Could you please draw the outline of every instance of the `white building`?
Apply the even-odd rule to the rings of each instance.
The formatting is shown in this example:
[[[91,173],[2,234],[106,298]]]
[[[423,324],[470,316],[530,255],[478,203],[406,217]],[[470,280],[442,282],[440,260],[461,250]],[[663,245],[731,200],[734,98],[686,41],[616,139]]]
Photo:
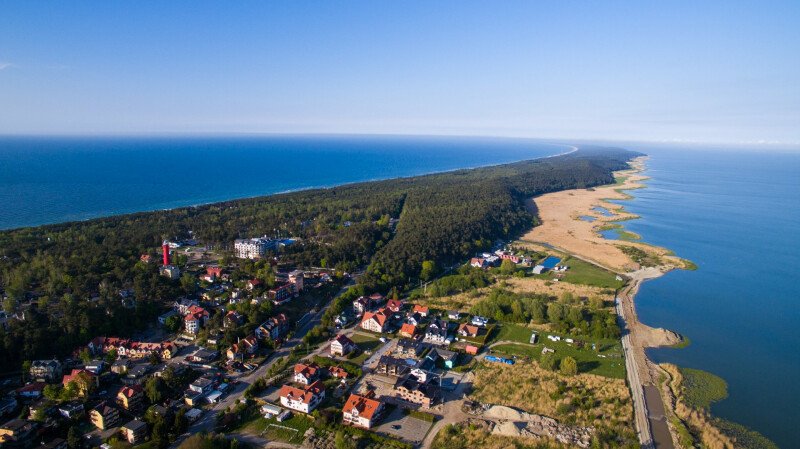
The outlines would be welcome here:
[[[276,248],[277,242],[274,240],[264,237],[262,238],[240,239],[236,239],[234,243],[234,250],[236,257],[246,259],[256,259],[264,257],[268,250]]]
[[[321,381],[316,381],[302,389],[296,388],[289,385],[284,385],[279,392],[281,404],[287,408],[304,413],[310,413],[321,403],[325,396],[325,391],[324,386]]]

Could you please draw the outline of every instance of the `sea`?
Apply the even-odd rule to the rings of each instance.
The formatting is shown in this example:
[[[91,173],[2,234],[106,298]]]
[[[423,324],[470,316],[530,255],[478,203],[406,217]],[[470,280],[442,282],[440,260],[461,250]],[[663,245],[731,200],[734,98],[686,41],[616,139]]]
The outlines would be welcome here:
[[[624,222],[624,228],[640,235],[643,241],[672,249],[678,255],[697,263],[697,271],[675,271],[643,285],[636,299],[640,319],[650,325],[672,329],[688,337],[692,343],[686,348],[650,350],[653,360],[709,371],[728,381],[730,397],[712,406],[713,414],[761,432],[784,449],[800,447],[800,279],[800,152],[629,144],[621,146],[649,154],[647,188],[633,191],[634,198],[620,203],[642,218]],[[105,137],[0,137],[0,229],[86,219],[124,213],[180,207],[309,188],[430,173],[551,156],[572,150],[572,146],[525,139],[375,136],[244,136],[236,137],[161,137],[139,138]]]
[[[318,187],[326,187],[355,182],[402,177],[546,157],[570,151],[574,147],[526,139],[383,136],[337,136],[149,137],[0,137],[0,229],[5,229],[87,219],[133,212],[174,208]]]
[[[697,271],[673,271],[660,278],[645,282],[636,297],[637,312],[644,323],[677,331],[691,340],[689,346],[682,349],[658,349],[648,351],[653,360],[707,371],[722,377],[728,384],[729,397],[711,407],[713,415],[742,424],[763,434],[783,449],[800,448],[800,151],[784,151],[630,145],[626,148],[648,153],[646,188],[632,191],[633,199],[617,202],[641,218],[623,223],[624,228],[640,235],[643,241],[668,248],[699,265]]]

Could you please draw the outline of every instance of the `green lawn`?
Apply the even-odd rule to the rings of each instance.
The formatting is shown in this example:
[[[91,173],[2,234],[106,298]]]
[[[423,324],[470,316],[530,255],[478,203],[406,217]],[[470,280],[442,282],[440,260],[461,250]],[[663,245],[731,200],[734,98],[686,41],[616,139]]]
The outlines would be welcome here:
[[[555,356],[558,360],[569,355],[579,363],[579,371],[614,378],[625,378],[624,360],[622,353],[621,343],[616,340],[602,339],[598,340],[581,336],[572,336],[576,340],[585,342],[584,348],[580,349],[563,341],[553,342],[547,339],[548,333],[537,331],[539,338],[535,345],[529,345],[529,339],[531,330],[519,325],[503,323],[494,341],[515,341],[523,344],[502,344],[492,347],[491,350],[511,355],[539,360],[543,346],[555,350]],[[596,353],[591,347],[592,343],[596,344],[600,351]],[[570,336],[559,334],[563,339]]]
[[[501,341],[514,341],[522,343],[529,343],[529,341],[531,334],[534,330],[521,325],[510,323],[503,323],[496,326],[498,330],[492,337],[490,342]],[[540,334],[537,330],[536,332]]]
[[[294,411],[292,417],[285,421],[279,423],[275,418],[265,419],[262,415],[249,423],[241,429],[242,432],[262,436],[271,440],[277,440],[289,443],[299,443],[303,441],[303,436],[307,429],[313,426],[313,421],[306,416]],[[289,428],[294,430],[284,429]]]
[[[564,282],[593,286],[604,288],[617,289],[623,286],[625,282],[616,280],[616,274],[592,264],[573,257],[569,257],[560,264],[571,267],[566,272],[561,280]]]
[[[379,339],[379,337],[375,337],[367,334],[354,333],[350,338],[357,346],[363,350],[373,350],[377,348],[382,344]]]

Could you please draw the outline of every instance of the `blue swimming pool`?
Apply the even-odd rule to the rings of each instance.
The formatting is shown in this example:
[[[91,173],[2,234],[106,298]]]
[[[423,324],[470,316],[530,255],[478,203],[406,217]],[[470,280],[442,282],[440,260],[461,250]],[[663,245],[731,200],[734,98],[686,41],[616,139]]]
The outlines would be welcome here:
[[[560,258],[553,256],[549,256],[543,260],[543,261],[539,264],[548,269],[553,269],[561,260]]]

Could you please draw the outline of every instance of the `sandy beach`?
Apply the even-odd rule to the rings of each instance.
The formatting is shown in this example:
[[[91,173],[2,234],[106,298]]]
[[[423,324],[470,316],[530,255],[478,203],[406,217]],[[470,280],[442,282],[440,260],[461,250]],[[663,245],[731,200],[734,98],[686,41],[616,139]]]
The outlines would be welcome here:
[[[643,267],[623,251],[622,247],[627,246],[640,249],[658,261],[655,265],[662,271],[687,267],[685,261],[673,255],[669,250],[635,241],[605,239],[598,232],[605,227],[617,225],[636,216],[625,211],[623,206],[607,201],[631,198],[625,191],[645,187],[641,182],[648,178],[641,174],[647,158],[641,157],[632,161],[630,170],[616,172],[617,184],[595,188],[560,191],[539,196],[529,200],[529,208],[539,216],[541,223],[521,238],[521,242],[535,244],[547,244],[618,273],[626,273],[638,270]],[[593,208],[602,207],[611,213],[609,217]],[[594,221],[586,221],[580,217],[592,217]]]

